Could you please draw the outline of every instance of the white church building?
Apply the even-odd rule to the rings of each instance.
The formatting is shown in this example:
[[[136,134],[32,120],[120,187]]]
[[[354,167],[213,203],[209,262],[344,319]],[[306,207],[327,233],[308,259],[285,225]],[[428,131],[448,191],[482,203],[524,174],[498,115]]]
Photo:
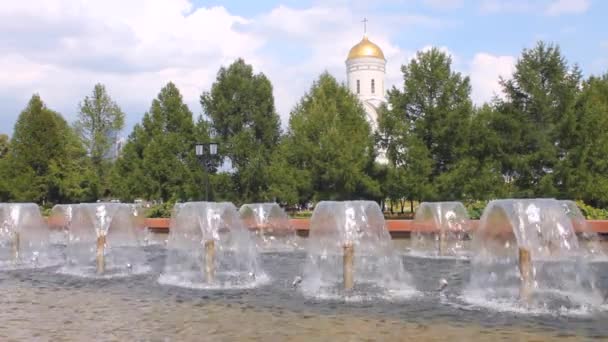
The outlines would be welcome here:
[[[351,92],[357,96],[361,101],[366,112],[368,121],[371,127],[375,132],[378,128],[378,110],[383,103],[386,103],[385,88],[386,60],[382,51],[378,46],[369,40],[365,33],[363,39],[357,44],[351,48],[346,60],[347,80],[347,85]],[[384,164],[388,163],[384,152],[380,151],[376,160],[380,163]]]

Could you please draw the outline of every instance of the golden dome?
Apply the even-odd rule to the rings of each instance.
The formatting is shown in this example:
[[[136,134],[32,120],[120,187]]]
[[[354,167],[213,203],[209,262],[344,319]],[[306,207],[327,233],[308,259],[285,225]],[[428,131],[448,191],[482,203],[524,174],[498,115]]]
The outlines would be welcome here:
[[[351,48],[348,55],[347,60],[350,60],[358,58],[367,57],[371,57],[376,58],[385,59],[384,55],[381,49],[375,44],[368,39],[365,35],[362,40],[357,44]]]

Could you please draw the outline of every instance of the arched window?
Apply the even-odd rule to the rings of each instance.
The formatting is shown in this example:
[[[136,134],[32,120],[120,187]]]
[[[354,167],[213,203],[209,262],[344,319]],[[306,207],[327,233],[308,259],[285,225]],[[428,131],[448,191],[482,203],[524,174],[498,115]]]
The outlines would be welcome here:
[[[371,81],[371,93],[374,94],[375,94],[375,81],[373,78]]]
[[[360,94],[360,80],[357,80],[356,83],[356,90],[357,94]]]

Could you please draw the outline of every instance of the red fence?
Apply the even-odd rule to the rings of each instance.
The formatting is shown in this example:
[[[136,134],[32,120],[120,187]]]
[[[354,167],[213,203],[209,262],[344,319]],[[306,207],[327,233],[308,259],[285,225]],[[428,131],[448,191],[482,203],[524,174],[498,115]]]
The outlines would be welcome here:
[[[414,230],[413,220],[386,220],[387,227],[390,233],[396,234],[403,233],[407,234]],[[150,228],[156,230],[169,230],[169,219],[165,218],[156,218],[154,219],[146,219],[146,225]],[[608,220],[588,220],[588,226],[595,232],[603,234],[608,234]],[[292,226],[305,235],[309,230],[310,219],[291,219],[290,221]],[[474,230],[478,224],[478,220],[472,220],[470,224]]]

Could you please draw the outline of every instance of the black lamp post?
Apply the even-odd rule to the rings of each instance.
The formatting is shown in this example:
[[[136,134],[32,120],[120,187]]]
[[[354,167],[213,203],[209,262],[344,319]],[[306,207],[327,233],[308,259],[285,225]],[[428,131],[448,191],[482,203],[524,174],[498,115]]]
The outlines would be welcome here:
[[[197,143],[195,146],[195,153],[199,161],[202,165],[205,170],[206,176],[206,184],[205,201],[208,201],[209,187],[209,175],[212,162],[215,157],[218,153],[218,148],[219,144],[214,142],[207,142],[205,143]]]

